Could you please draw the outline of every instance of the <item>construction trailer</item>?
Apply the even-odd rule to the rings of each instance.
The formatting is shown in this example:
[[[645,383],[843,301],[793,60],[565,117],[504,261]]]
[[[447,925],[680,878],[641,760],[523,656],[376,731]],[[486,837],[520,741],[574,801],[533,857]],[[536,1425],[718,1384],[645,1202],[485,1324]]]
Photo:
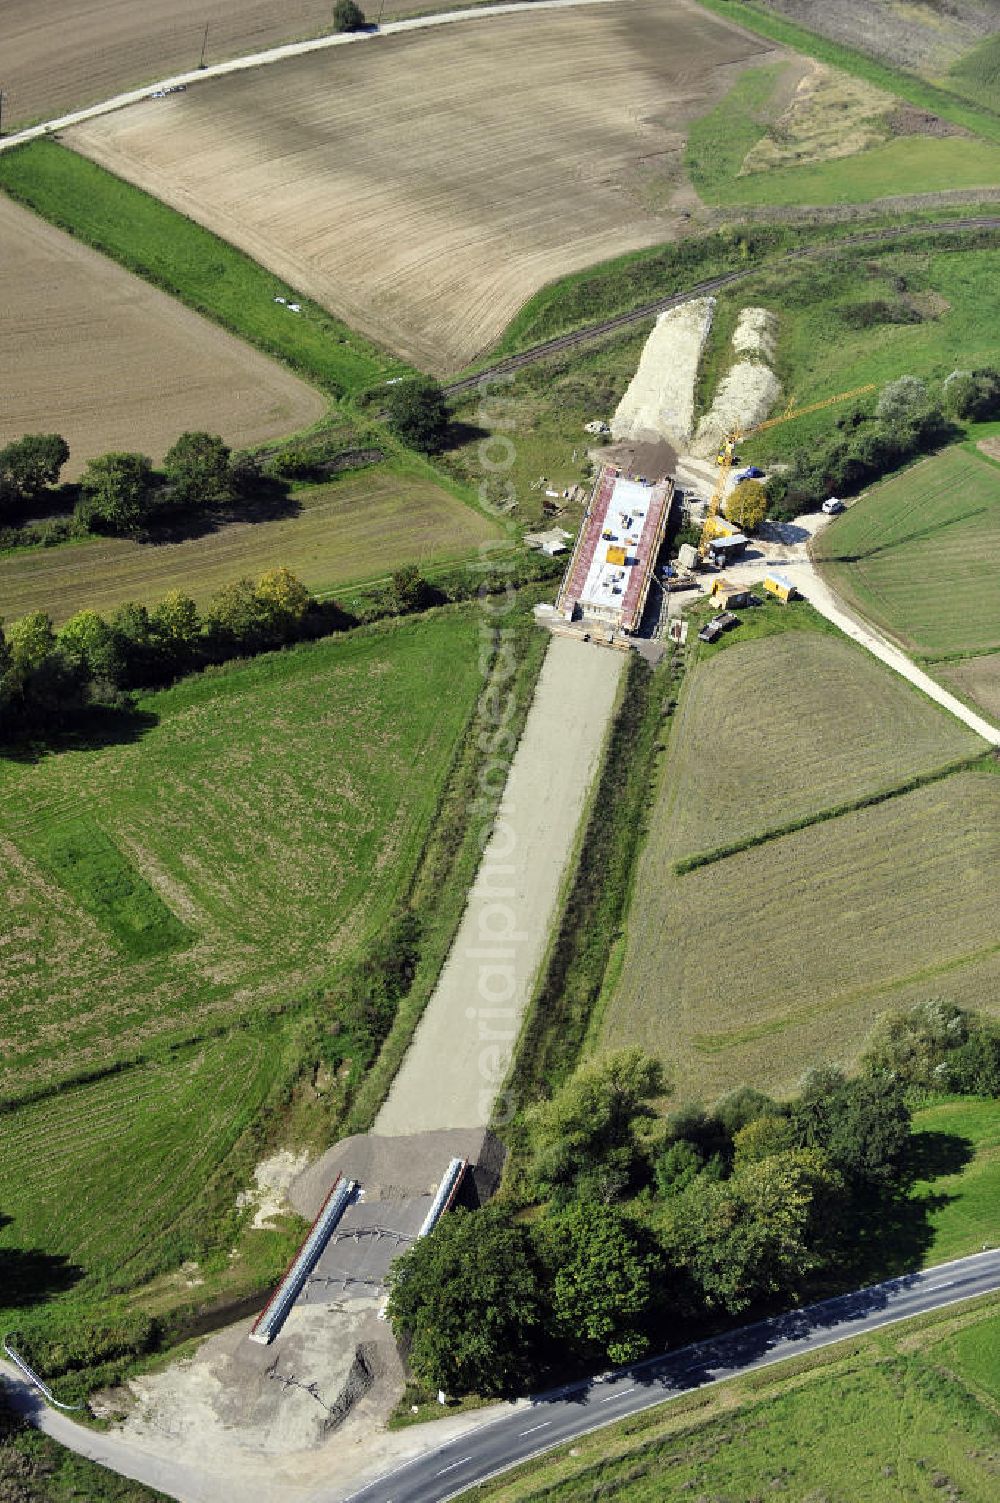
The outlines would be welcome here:
[[[711,562],[720,567],[739,558],[745,550],[749,543],[749,538],[741,532],[736,531],[727,535],[714,537],[707,545],[707,556]]]
[[[771,572],[765,577],[763,585],[764,590],[785,604],[796,597],[797,593],[796,586],[787,576],[777,572]]]
[[[750,589],[734,584],[720,576],[713,580],[709,595],[710,602],[726,611],[737,609],[754,604],[754,597]]]

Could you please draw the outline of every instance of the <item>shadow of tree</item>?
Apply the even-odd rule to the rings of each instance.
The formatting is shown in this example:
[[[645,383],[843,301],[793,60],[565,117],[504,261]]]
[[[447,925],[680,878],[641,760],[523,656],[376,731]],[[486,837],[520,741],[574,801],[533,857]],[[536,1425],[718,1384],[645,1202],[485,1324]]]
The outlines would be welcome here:
[[[2,1247],[0,1251],[0,1304],[11,1309],[19,1309],[39,1304],[73,1287],[84,1276],[84,1269],[70,1262],[64,1255],[48,1253],[40,1249],[29,1249]],[[0,1212],[0,1234],[15,1219]]]

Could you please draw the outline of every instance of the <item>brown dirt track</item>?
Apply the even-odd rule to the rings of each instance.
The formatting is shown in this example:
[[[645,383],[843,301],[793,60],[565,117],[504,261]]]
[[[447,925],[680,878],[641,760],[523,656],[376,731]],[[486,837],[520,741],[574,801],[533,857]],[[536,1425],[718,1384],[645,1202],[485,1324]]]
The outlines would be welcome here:
[[[212,63],[329,31],[334,0],[208,0],[4,0],[0,9],[0,50],[8,127],[52,116],[108,98],[122,91],[198,66],[206,24],[210,25],[205,62]],[[418,0],[388,0],[385,18],[418,9]]]
[[[158,460],[184,429],[203,428],[218,432],[235,445],[290,433],[317,420],[327,408],[325,397],[298,378],[145,283],[13,203],[0,198],[0,261],[5,271],[0,310],[4,327],[4,375],[0,414],[0,445],[27,432],[60,431],[72,448],[67,477],[78,475],[88,457],[115,448],[142,450]]]
[[[171,99],[141,104],[67,132],[66,141],[218,232],[370,336],[439,373],[460,366],[495,338],[525,298],[551,278],[623,251],[668,239],[692,199],[680,169],[685,124],[723,95],[740,66],[778,55],[765,44],[686,1],[624,0],[618,4],[478,20],[318,54],[206,83]]]

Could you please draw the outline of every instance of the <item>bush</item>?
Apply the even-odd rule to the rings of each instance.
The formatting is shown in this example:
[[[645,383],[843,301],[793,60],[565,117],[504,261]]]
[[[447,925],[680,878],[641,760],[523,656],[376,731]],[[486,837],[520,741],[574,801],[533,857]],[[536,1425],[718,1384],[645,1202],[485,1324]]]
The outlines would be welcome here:
[[[909,324],[922,322],[920,314],[907,303],[876,299],[871,301],[843,306],[838,310],[841,319],[848,327],[860,329],[885,325]]]
[[[883,421],[904,422],[911,420],[926,409],[929,403],[927,387],[923,381],[911,375],[905,375],[883,386],[876,405],[876,416]]]
[[[431,378],[422,376],[402,380],[392,387],[388,405],[388,420],[393,431],[409,445],[424,452],[435,452],[441,448],[447,435],[448,415],[443,392],[439,383]]]
[[[364,28],[366,21],[364,14],[358,5],[352,0],[337,0],[333,13],[333,20],[334,30],[339,33],[353,32]]]
[[[946,410],[959,419],[973,421],[986,421],[1000,417],[1000,371],[991,367],[982,367],[971,371],[955,370],[945,380],[942,388]]]

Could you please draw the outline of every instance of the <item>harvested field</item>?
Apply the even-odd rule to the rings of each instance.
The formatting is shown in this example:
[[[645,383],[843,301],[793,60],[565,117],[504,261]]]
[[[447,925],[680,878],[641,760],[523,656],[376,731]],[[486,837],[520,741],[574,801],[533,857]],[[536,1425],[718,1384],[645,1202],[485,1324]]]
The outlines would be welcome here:
[[[888,789],[983,750],[981,740],[839,635],[796,629],[745,643],[736,642],[701,664],[688,677],[672,730],[668,771],[649,838],[646,859],[661,867],[682,858],[721,847]]]
[[[834,590],[909,649],[930,657],[966,652],[989,652],[1000,649],[1000,468],[964,448],[954,447],[911,468],[873,488],[822,534],[816,546],[816,557]]]
[[[991,34],[1000,30],[1000,14],[992,0],[949,0],[946,5],[919,0],[905,4],[897,0],[839,0],[832,5],[810,0],[755,0],[759,8],[772,11],[837,42],[866,53],[886,63],[920,73],[931,80],[940,77],[966,53]]]
[[[653,833],[640,867],[621,977],[603,1020],[602,1046],[639,1045],[662,1058],[681,1098],[716,1095],[745,1081],[778,1093],[791,1091],[806,1068],[820,1059],[853,1063],[878,1012],[940,995],[994,1013],[1000,1010],[1000,922],[995,899],[995,870],[1000,857],[1000,777],[968,771],[879,805],[818,825],[678,877],[667,877],[655,854],[668,814],[661,799],[653,816]]]
[[[55,549],[20,550],[0,557],[0,603],[8,621],[38,609],[48,612],[57,623],[84,608],[106,613],[126,599],[152,604],[174,589],[181,589],[202,604],[216,590],[237,578],[286,564],[314,592],[325,593],[386,575],[405,564],[439,565],[460,560],[498,532],[488,518],[427,479],[387,468],[346,475],[333,483],[292,494],[283,513],[270,520],[228,522],[205,535],[174,542],[144,543],[122,538],[104,538]]]
[[[88,458],[110,449],[138,449],[159,460],[182,431],[200,427],[219,432],[232,444],[245,444],[280,436],[312,424],[326,411],[326,398],[291,373],[13,203],[0,198],[0,260],[4,266],[5,379],[0,418],[0,446],[25,432],[58,431],[72,448],[68,476],[79,474]]]
[[[307,646],[193,677],[140,701],[141,722],[124,737],[30,761],[0,761],[0,1010],[2,1014],[0,1093],[14,1094],[146,1051],[152,1044],[245,1019],[317,986],[380,930],[413,872],[457,744],[479,688],[477,613],[456,609]],[[73,871],[53,841],[66,830],[78,839],[82,822],[104,837],[104,868],[126,874],[148,917],[174,916],[174,928],[161,924],[159,947],[141,959],[122,943],[120,914],[107,908],[107,884]]]
[[[331,26],[331,0],[288,0],[278,7],[265,0],[158,0],[155,5],[137,4],[132,0],[35,0],[4,0],[0,28],[4,64],[5,114],[11,125],[47,118],[109,98],[122,91],[198,66],[207,23],[209,29],[204,59],[208,64],[327,32]],[[414,0],[388,0],[387,16],[418,8]]]
[[[959,662],[938,664],[934,670],[935,677],[961,696],[971,701],[996,721],[1000,723],[1000,652],[968,658]]]
[[[684,0],[665,8],[655,0],[471,21],[357,48],[338,49],[190,88],[185,94],[139,105],[66,133],[68,143],[213,229],[369,336],[438,372],[461,365],[496,337],[524,299],[549,279],[614,254],[670,238],[690,201],[681,170],[686,124],[715,105],[741,66],[773,54],[766,44]],[[661,212],[647,207],[649,173],[657,178]]]

